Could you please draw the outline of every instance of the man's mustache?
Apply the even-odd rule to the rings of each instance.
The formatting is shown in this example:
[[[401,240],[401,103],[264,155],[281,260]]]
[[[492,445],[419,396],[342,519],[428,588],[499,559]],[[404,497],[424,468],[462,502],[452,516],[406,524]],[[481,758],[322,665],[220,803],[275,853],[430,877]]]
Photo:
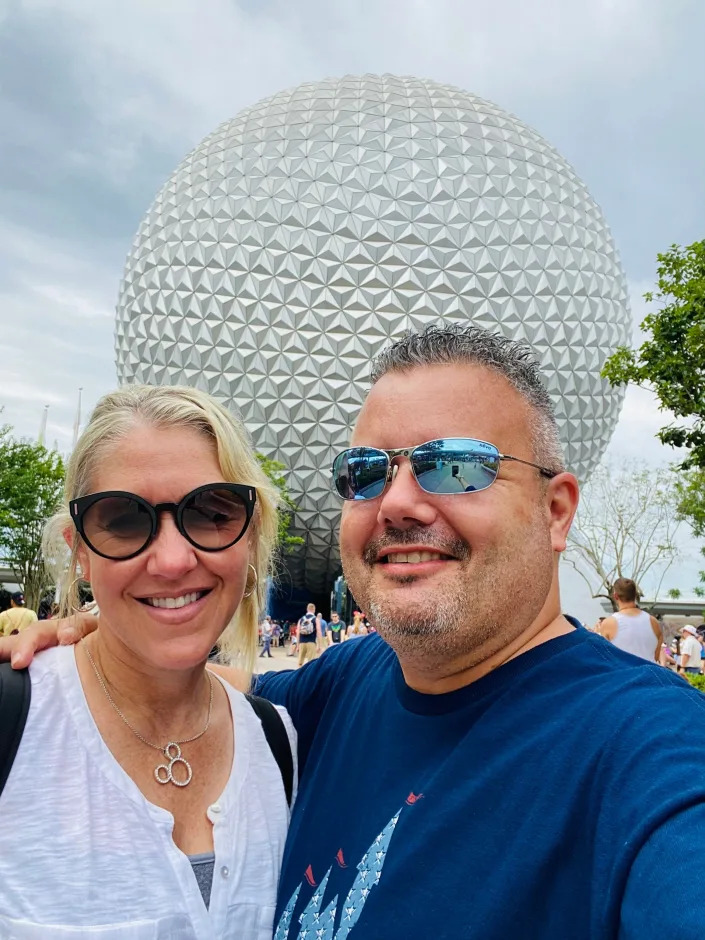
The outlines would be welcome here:
[[[441,532],[428,529],[424,527],[414,527],[409,529],[401,530],[389,527],[385,530],[384,534],[368,542],[363,552],[363,561],[370,566],[376,563],[381,553],[386,549],[393,547],[397,548],[412,545],[416,547],[422,546],[428,550],[451,556],[460,561],[467,559],[470,554],[470,546],[460,538],[445,535]]]

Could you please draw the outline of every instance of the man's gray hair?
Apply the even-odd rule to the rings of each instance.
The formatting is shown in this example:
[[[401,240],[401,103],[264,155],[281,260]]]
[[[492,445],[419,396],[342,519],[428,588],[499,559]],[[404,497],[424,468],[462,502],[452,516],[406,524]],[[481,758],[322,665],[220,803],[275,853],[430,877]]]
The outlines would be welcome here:
[[[415,367],[445,364],[471,364],[483,366],[503,376],[522,396],[531,407],[536,419],[532,429],[532,447],[536,461],[548,469],[558,472],[564,470],[564,461],[557,424],[551,399],[543,383],[539,366],[530,347],[484,328],[473,325],[452,324],[440,326],[431,325],[419,332],[409,331],[377,356],[372,362],[371,379],[373,385],[388,372],[403,372]]]

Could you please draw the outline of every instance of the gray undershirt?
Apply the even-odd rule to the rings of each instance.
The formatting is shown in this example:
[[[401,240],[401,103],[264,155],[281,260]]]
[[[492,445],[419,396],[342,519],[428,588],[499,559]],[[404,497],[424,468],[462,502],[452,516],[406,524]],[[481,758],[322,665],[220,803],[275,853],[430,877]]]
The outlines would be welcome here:
[[[207,908],[209,907],[215,860],[215,852],[197,854],[188,856],[191,865],[195,876],[204,902]]]

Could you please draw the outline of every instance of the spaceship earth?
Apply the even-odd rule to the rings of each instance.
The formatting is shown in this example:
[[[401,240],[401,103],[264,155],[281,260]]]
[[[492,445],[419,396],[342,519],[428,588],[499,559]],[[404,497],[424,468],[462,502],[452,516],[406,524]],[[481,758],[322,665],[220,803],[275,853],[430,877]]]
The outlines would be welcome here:
[[[259,451],[287,466],[289,490],[298,506],[293,529],[306,543],[286,564],[295,583],[321,593],[338,570],[337,533],[340,505],[331,490],[329,465],[346,443],[366,389],[370,358],[404,330],[440,321],[474,322],[530,343],[541,363],[554,402],[568,466],[584,480],[601,457],[616,425],[624,394],[598,377],[603,361],[631,335],[626,283],[614,242],[601,211],[569,164],[536,131],[490,102],[454,87],[412,77],[361,75],[304,84],[249,106],[206,137],[182,162],[153,201],[132,243],[120,289],[116,319],[116,362],[120,383],[195,384],[240,412]]]

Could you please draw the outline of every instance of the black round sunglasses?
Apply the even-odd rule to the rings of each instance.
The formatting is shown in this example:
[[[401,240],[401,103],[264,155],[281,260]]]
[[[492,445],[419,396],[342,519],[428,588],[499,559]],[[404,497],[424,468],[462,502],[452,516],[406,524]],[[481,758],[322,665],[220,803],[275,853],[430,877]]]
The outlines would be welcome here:
[[[153,505],[139,495],[122,491],[109,491],[90,494],[70,501],[69,506],[71,517],[78,532],[91,550],[101,557],[112,560],[126,560],[134,557],[146,549],[158,532],[160,513],[167,512],[172,515],[179,532],[191,545],[200,550],[210,552],[222,551],[238,542],[246,532],[252,517],[256,500],[256,489],[252,486],[230,483],[214,483],[201,486],[188,493],[177,503],[162,503]]]

